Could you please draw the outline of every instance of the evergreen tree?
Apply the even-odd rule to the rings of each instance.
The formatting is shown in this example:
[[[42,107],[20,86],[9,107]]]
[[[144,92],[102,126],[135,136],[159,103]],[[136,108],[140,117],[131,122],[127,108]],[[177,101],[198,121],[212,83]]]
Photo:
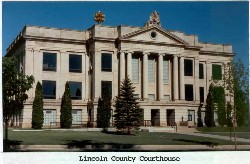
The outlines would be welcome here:
[[[102,128],[105,132],[107,127],[108,128],[110,126],[111,110],[111,94],[110,89],[108,83],[105,83],[105,84],[102,95],[102,100],[100,97],[98,102],[97,119],[97,127]]]
[[[61,108],[60,113],[61,111],[60,120],[60,127],[63,128],[70,128],[72,124],[72,107],[71,94],[69,86],[69,84],[70,83],[66,82],[65,87],[65,91],[62,98],[61,104]]]
[[[214,117],[214,104],[212,95],[213,85],[211,84],[209,88],[209,92],[207,96],[205,110],[205,125],[208,127],[213,127],[215,126]]]
[[[213,102],[216,103],[217,103],[217,105],[218,123],[221,127],[222,126],[226,125],[226,113],[225,104],[226,106],[225,101],[225,92],[223,87],[221,86],[215,86],[213,89],[212,95],[213,97]]]
[[[198,110],[197,114],[198,112],[198,122],[197,127],[203,127],[202,117],[201,112],[202,103],[201,105],[200,103]]]
[[[37,82],[35,93],[35,97],[33,102],[32,119],[32,128],[37,129],[41,129],[43,125],[44,120],[43,109],[43,99],[42,86],[40,82]]]
[[[230,103],[231,102],[227,102],[227,125],[228,127],[232,127],[233,126],[232,121],[231,113],[232,111],[232,107]]]
[[[143,109],[141,109],[137,101],[137,98],[134,97],[134,88],[131,81],[127,76],[122,82],[122,84],[120,88],[118,96],[116,97],[115,104],[115,110],[114,119],[115,123],[114,124],[118,130],[123,130],[127,131],[127,134],[130,134],[132,126],[134,128],[138,128],[143,118]]]

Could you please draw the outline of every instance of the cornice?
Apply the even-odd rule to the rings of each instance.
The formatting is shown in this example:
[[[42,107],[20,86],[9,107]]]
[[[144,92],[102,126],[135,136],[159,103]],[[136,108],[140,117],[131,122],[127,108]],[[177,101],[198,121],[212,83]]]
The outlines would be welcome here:
[[[86,40],[80,40],[68,39],[60,38],[46,37],[36,36],[24,35],[23,38],[27,40],[36,40],[45,41],[58,42],[67,43],[82,44],[86,44]]]
[[[235,54],[236,53],[223,52],[209,51],[200,51],[199,53],[200,55],[205,54],[206,56],[206,54],[210,55],[214,55],[214,56],[218,55],[227,56],[234,56]]]

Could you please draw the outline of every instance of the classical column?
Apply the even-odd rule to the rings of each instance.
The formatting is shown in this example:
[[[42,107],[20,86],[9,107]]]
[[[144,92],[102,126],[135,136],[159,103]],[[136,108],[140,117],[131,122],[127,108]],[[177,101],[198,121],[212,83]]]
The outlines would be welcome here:
[[[89,68],[89,56],[86,52],[84,53],[83,54],[83,58],[85,58],[85,68],[84,72],[85,78],[85,85],[84,83],[85,89],[85,100],[88,100],[89,98],[89,92],[90,94],[89,87],[89,74],[88,76]]]
[[[94,99],[92,100],[97,102],[101,94],[101,77],[100,79],[101,75],[101,52],[99,51],[93,51],[92,54],[92,70],[93,68],[92,83],[93,98]]]
[[[163,54],[158,54],[158,100],[163,100]]]
[[[132,52],[128,52],[127,57],[127,75],[132,81]]]
[[[124,52],[120,52],[120,83],[125,77],[125,57]]]
[[[143,97],[144,101],[148,99],[148,53],[143,53]]]
[[[178,78],[178,59],[177,55],[174,55],[174,63],[172,64],[174,64],[173,68],[174,66],[173,70],[174,82],[173,81],[174,89],[174,100],[178,100],[179,98],[179,93],[178,89],[179,85]]]
[[[199,58],[195,58],[194,62],[195,70],[194,74],[194,78],[195,84],[194,82],[195,87],[194,85],[195,91],[195,99],[196,101],[200,101],[200,89],[199,91],[200,87],[199,72]]]
[[[208,93],[209,87],[210,83],[211,85],[212,73],[212,66],[211,61],[206,61],[206,80],[205,78],[206,82],[206,87],[207,85],[206,89],[206,93]]]
[[[185,94],[184,87],[184,58],[182,55],[180,58],[180,98],[181,100],[185,100],[185,97],[184,92]]]

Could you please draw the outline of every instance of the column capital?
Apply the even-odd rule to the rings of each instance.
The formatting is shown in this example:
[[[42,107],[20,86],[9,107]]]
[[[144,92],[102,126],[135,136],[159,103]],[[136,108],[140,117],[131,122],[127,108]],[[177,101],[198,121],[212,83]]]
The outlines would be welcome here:
[[[165,53],[158,53],[158,56],[165,56]]]
[[[147,52],[143,52],[143,55],[149,55],[151,53]]]

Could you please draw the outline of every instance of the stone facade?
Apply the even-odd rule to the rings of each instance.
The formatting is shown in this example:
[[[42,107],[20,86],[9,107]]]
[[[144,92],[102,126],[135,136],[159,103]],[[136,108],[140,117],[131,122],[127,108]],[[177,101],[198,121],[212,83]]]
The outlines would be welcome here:
[[[77,82],[81,84],[81,98],[77,100],[72,100],[73,109],[78,109],[78,122],[96,121],[98,100],[101,95],[101,81],[112,81],[112,95],[113,101],[118,92],[122,80],[127,76],[131,78],[135,87],[136,94],[139,98],[140,104],[144,111],[144,117],[145,123],[150,120],[156,126],[169,126],[172,122],[176,122],[179,126],[181,121],[188,121],[188,125],[195,125],[197,122],[197,110],[200,103],[200,87],[203,87],[204,105],[212,74],[212,68],[213,64],[220,65],[223,75],[224,66],[234,55],[231,45],[204,43],[199,42],[197,35],[188,35],[181,32],[164,30],[157,22],[150,23],[150,21],[143,27],[119,26],[115,27],[99,25],[95,25],[85,31],[32,26],[25,26],[21,32],[7,50],[7,55],[23,54],[23,60],[20,64],[25,75],[33,75],[35,79],[35,83],[28,93],[29,98],[25,104],[20,120],[15,120],[20,127],[26,128],[31,127],[32,104],[35,94],[35,86],[38,81],[55,81],[56,86],[55,91],[55,98],[51,99],[44,99],[44,106],[46,117],[51,121],[60,122],[60,105],[66,81]],[[70,54],[81,55],[81,72],[69,72],[69,58]],[[56,69],[53,71],[44,70],[44,53],[54,53],[56,56]],[[102,57],[103,53],[111,55],[112,66],[110,71],[106,71],[102,70]],[[192,62],[189,76],[185,72],[186,66]],[[199,64],[202,64],[203,69],[203,78],[199,77],[201,69]],[[185,90],[191,93],[193,98],[188,99]],[[188,90],[188,85],[193,87]],[[203,112],[205,105],[202,106]],[[53,116],[50,114],[52,110]]]

